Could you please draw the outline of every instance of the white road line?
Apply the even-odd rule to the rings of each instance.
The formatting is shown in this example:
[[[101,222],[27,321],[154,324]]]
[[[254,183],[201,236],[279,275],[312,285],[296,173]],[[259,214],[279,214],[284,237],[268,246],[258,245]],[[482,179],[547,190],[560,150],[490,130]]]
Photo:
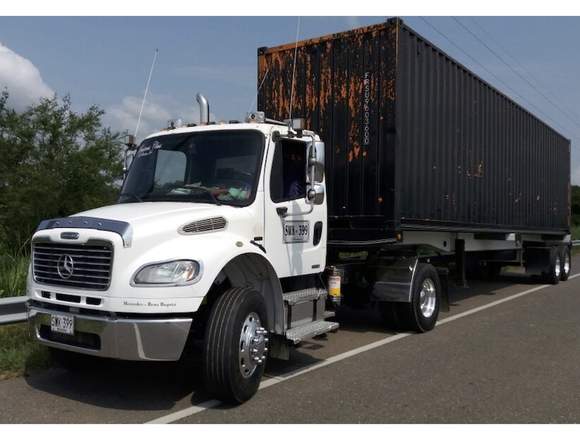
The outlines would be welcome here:
[[[153,420],[145,423],[150,424],[168,424],[201,412],[207,409],[215,407],[221,404],[222,402],[218,400],[210,400],[201,403],[167,415]]]
[[[328,358],[311,366],[306,366],[284,375],[270,377],[262,381],[260,385],[260,389],[264,389],[296,377],[300,376],[360,354],[394,342],[415,334],[413,333],[399,333],[360,347],[345,352]],[[524,291],[457,314],[438,321],[437,327],[464,317],[477,313],[484,310],[538,291],[553,286],[551,285],[541,285]],[[217,406],[222,403],[217,400],[209,400],[199,404],[153,420],[148,422],[150,424],[160,424],[171,423],[204,411]],[[579,277],[580,273],[569,276],[569,280]]]

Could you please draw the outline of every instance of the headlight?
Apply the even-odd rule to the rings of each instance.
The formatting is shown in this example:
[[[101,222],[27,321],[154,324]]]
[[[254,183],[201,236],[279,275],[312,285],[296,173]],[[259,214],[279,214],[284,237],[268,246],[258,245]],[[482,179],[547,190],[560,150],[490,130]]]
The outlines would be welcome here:
[[[198,280],[201,269],[200,265],[197,261],[187,260],[176,260],[167,262],[151,264],[144,267],[137,271],[133,278],[133,284],[138,285],[173,285],[178,286],[190,284]]]

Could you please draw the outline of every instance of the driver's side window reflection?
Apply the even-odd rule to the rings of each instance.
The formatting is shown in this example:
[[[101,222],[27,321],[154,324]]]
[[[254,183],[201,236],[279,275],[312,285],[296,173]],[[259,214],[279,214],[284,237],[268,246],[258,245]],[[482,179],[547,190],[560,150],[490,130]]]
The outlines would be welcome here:
[[[186,166],[187,162],[185,153],[178,150],[159,150],[157,156],[157,162],[155,172],[154,184],[157,191],[166,187],[170,188],[183,185],[185,180]]]
[[[306,194],[306,148],[304,143],[299,141],[283,140],[276,144],[270,180],[270,190],[272,201],[279,202],[304,198]]]

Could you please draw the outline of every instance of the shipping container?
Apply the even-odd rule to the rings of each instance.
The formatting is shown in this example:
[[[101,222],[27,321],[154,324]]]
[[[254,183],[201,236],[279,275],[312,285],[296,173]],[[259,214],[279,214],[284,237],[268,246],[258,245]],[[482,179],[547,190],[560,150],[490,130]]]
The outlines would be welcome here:
[[[399,19],[390,19],[381,24],[276,47],[258,49],[258,108],[271,119],[305,118],[306,128],[316,131],[326,143],[326,173],[329,216],[329,239],[375,239],[389,237],[406,230],[438,230],[472,232],[525,232],[558,235],[568,234],[570,211],[570,141],[534,115],[418,34]]]

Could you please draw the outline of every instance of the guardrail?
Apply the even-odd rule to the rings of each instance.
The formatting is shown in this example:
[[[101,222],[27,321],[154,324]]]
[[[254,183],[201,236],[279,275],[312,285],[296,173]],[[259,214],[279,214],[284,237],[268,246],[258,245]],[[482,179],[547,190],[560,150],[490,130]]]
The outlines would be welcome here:
[[[16,297],[0,298],[0,325],[16,323],[26,321],[27,317],[26,310],[26,302],[28,298],[25,296]]]

